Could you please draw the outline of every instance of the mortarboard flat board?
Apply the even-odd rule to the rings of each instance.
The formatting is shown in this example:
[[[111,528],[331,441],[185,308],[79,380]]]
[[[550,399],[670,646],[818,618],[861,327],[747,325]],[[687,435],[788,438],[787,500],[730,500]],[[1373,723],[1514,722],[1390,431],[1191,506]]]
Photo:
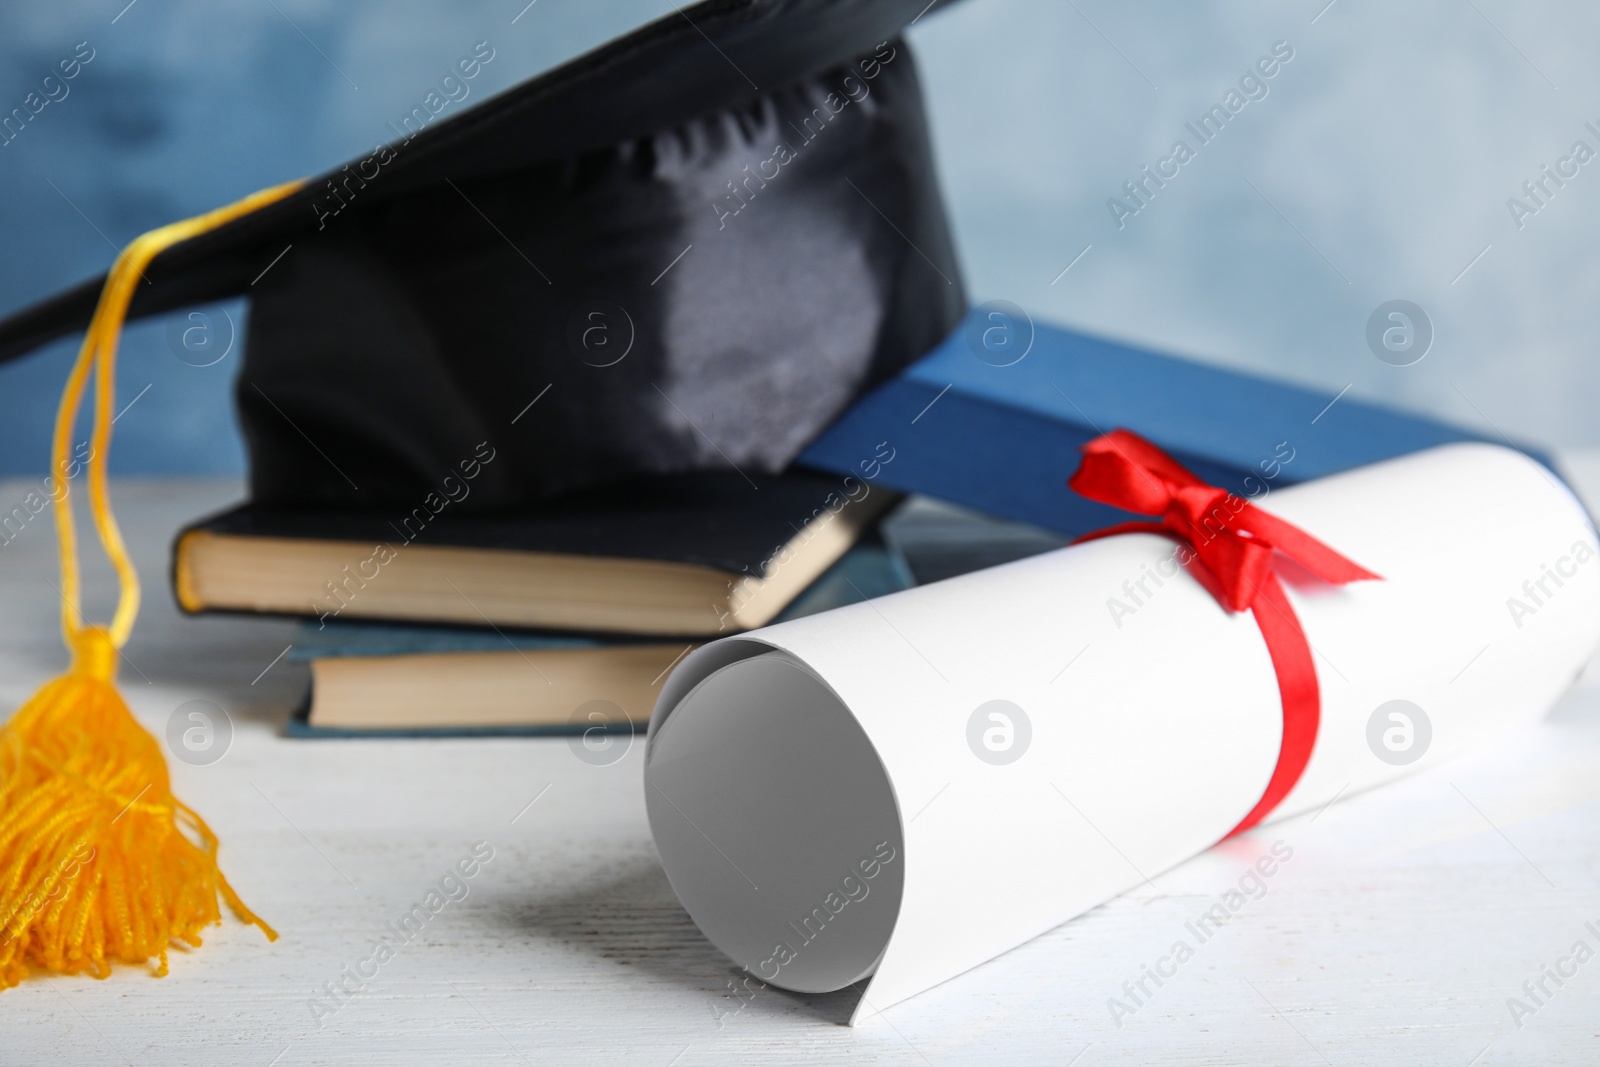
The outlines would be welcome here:
[[[1207,482],[1256,501],[1282,487],[1451,442],[1472,441],[1511,444],[1496,434],[1480,434],[1427,417],[1197,362],[1034,322],[1019,308],[995,311],[987,306],[976,311],[935,350],[857,403],[801,454],[801,464],[859,478],[870,472],[884,484],[1074,536],[1134,517],[1066,490],[1065,479],[1077,465],[1079,446],[1113,428],[1128,428],[1156,442]],[[1552,459],[1537,450],[1513,445],[1554,471]]]

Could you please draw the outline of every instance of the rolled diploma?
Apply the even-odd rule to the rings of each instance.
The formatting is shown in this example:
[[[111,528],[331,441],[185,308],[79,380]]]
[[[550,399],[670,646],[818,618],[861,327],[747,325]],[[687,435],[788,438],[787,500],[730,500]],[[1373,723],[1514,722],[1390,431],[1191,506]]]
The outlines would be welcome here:
[[[817,993],[872,977],[852,1023],[988,960],[1212,846],[1260,799],[1278,757],[1283,712],[1272,664],[1253,616],[1227,613],[1188,572],[1173,573],[1173,541],[1143,534],[1111,537],[711,643],[689,656],[666,682],[652,718],[644,775],[649,818],[663,865],[687,911],[711,940],[747,971],[781,987]],[[1600,572],[1594,528],[1582,506],[1552,473],[1508,448],[1456,444],[1270,493],[1256,503],[1384,578],[1332,588],[1278,556],[1278,569],[1312,649],[1321,691],[1321,726],[1307,770],[1272,818],[1290,817],[1474,749],[1546,712],[1600,643]],[[1369,747],[1368,724],[1378,706],[1399,698],[1418,705],[1431,723],[1431,743],[1416,763],[1395,767]],[[994,766],[969,743],[969,719],[994,699],[1021,707],[1032,733],[1020,759]]]

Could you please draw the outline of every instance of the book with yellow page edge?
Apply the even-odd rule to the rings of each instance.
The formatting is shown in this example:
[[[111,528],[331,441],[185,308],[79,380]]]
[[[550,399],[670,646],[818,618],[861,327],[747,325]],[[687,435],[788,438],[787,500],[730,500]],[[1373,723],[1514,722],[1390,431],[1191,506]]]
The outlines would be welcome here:
[[[410,510],[282,510],[247,504],[195,524],[178,534],[172,577],[183,610],[300,615],[323,622],[337,618],[700,637],[760,626],[770,621],[848,551],[866,527],[899,497],[864,481],[800,472],[748,477],[733,470],[633,479],[569,495],[520,511],[476,513],[454,508],[442,493]],[[448,481],[471,492],[465,476]]]

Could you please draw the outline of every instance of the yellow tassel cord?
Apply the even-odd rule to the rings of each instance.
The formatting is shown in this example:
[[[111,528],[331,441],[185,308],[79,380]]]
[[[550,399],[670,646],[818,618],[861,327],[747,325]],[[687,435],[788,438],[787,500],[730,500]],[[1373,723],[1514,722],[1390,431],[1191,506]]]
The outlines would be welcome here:
[[[279,200],[300,187],[294,182],[257,193],[227,207],[141,235],[118,255],[61,399],[53,437],[52,471],[60,478],[68,467],[69,444],[91,369],[95,375],[93,447],[88,466],[89,506],[100,541],[119,580],[119,601],[109,627],[86,625],[82,619],[76,527],[65,486],[54,507],[61,569],[62,629],[73,659],[68,673],[48,683],[0,728],[0,989],[18,985],[32,965],[60,973],[108,976],[113,959],[135,964],[160,959],[155,974],[166,974],[168,949],[174,940],[198,947],[201,927],[220,922],[218,893],[243,921],[259,926],[271,941],[278,935],[241,903],[216,865],[218,840],[200,817],[174,797],[159,742],[135,721],[113,682],[119,652],[131,631],[140,601],[139,581],[110,508],[106,470],[114,406],[115,363],[122,322],[145,269],[162,250]]]

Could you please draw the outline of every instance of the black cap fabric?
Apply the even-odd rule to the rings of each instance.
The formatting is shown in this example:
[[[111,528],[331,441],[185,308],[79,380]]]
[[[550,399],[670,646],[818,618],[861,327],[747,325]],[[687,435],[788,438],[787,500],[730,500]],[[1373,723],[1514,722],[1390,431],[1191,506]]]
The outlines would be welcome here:
[[[413,505],[484,441],[497,451],[465,505],[500,510],[630,475],[721,469],[776,473],[859,395],[931,349],[955,326],[966,306],[936,182],[915,66],[898,30],[928,8],[927,0],[710,0],[677,13],[446,121],[418,112],[404,135],[268,207],[161,253],[131,305],[136,318],[245,292],[253,299],[237,393],[256,503],[277,508]],[[0,360],[87,325],[101,286],[97,279],[0,323]]]

